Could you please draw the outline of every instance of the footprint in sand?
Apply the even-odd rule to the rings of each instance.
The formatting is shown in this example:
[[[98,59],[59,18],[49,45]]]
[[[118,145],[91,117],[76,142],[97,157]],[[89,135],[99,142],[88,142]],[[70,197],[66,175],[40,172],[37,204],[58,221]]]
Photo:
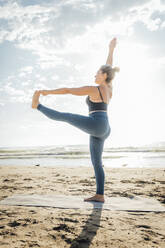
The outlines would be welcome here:
[[[16,180],[14,179],[4,179],[3,182],[14,182]]]
[[[30,178],[24,178],[23,180],[29,181],[33,179]]]
[[[8,226],[13,227],[20,226],[22,224],[20,222],[14,221],[13,222],[9,222],[8,225]]]
[[[52,228],[54,229],[52,230],[62,231],[62,230],[69,233],[72,233],[72,231],[70,231],[75,229],[73,228],[72,228],[65,224],[61,224]]]
[[[62,221],[66,221],[75,223],[79,223],[79,221],[77,220],[75,220],[67,218],[63,217],[65,218],[55,218],[58,219]]]
[[[134,181],[134,183],[145,184],[156,184],[153,182],[145,181],[141,180],[138,180]]]

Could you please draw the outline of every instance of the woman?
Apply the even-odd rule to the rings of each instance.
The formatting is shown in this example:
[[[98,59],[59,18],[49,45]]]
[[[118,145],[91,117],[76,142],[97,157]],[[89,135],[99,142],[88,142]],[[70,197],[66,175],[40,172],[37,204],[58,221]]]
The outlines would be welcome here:
[[[94,168],[96,180],[96,194],[92,197],[84,199],[84,201],[91,201],[104,202],[104,184],[105,176],[104,171],[102,165],[102,155],[104,143],[105,139],[110,135],[111,130],[107,113],[107,110],[109,102],[112,97],[112,81],[114,77],[116,71],[120,71],[118,67],[112,68],[113,55],[114,49],[116,45],[116,38],[111,40],[109,47],[109,52],[107,60],[106,65],[101,66],[96,75],[95,82],[99,86],[85,86],[77,88],[61,88],[54,90],[43,90],[35,91],[32,102],[32,108],[37,109],[49,118],[53,119],[53,120],[66,122],[89,134],[89,138],[90,144],[89,143],[91,159]],[[89,116],[84,116],[82,115],[64,112],[60,112],[46,107],[39,102],[39,98],[40,94],[45,96],[49,94],[70,94],[82,96],[83,95],[88,95],[86,102],[89,108]]]

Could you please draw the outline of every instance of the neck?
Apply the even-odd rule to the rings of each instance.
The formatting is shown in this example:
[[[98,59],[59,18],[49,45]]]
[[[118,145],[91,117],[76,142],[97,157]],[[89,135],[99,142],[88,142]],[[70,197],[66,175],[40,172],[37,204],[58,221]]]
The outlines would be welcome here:
[[[107,83],[106,82],[102,82],[101,84],[100,82],[100,85],[104,85],[107,86]]]

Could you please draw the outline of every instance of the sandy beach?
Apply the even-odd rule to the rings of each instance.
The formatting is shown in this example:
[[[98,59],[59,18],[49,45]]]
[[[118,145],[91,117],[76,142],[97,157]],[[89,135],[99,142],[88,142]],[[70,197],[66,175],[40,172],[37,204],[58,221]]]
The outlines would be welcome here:
[[[151,247],[156,248],[161,248],[165,247],[165,212],[141,212],[111,211],[103,209],[64,209],[44,207],[6,206],[0,206],[0,248],[7,248],[31,247],[54,248],[70,247],[74,248],[89,247],[93,248],[98,247],[125,248],[140,247],[147,248]],[[94,172],[92,167],[67,168],[63,166],[59,167],[21,166],[0,166],[0,200],[15,194],[49,194],[78,195],[86,198],[95,194],[96,185],[95,182]],[[105,202],[107,197],[116,196],[121,196],[125,197],[135,195],[157,199],[161,204],[165,206],[165,169],[119,168],[104,168],[105,174]]]

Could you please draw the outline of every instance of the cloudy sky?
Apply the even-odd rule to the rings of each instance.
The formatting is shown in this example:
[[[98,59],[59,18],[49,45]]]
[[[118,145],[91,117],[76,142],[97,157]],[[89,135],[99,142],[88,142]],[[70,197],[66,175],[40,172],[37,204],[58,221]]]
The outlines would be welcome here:
[[[116,76],[113,82],[113,97],[108,107],[108,112],[111,129],[111,133],[104,146],[142,145],[154,142],[165,141],[165,48],[164,44],[165,30],[165,0],[159,0],[101,0],[16,0],[0,0],[0,146],[23,146],[46,145],[77,144],[88,144],[88,134],[66,123],[54,121],[43,115],[40,111],[31,108],[31,99],[35,90],[46,89],[55,89],[63,87],[79,87],[87,85],[95,85],[94,77],[100,66],[106,63],[109,43],[113,37],[117,37],[117,44],[114,54],[113,66],[120,66],[120,71]],[[55,95],[41,96],[40,101],[45,106],[61,111],[88,115],[88,108],[85,102],[85,96],[68,95]]]

